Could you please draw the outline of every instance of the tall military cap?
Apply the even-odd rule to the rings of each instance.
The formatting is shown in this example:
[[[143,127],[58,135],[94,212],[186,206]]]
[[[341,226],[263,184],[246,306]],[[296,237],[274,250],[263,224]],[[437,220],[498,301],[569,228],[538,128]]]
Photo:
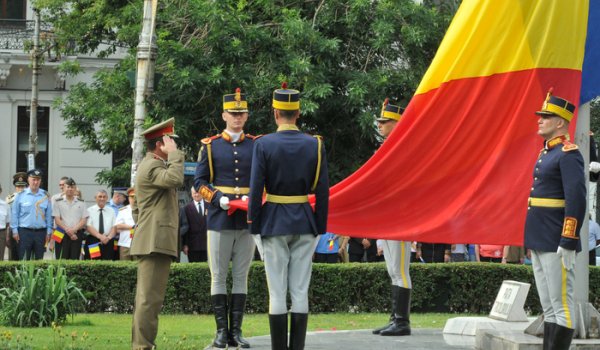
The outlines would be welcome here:
[[[147,141],[148,141],[160,138],[163,136],[178,137],[174,131],[174,117],[153,126],[149,128],[141,133]]]
[[[386,98],[382,106],[380,117],[375,120],[380,121],[385,121],[392,120],[399,121],[405,109],[396,105],[389,104],[389,100],[390,99]]]
[[[23,172],[17,172],[13,177],[13,185],[16,186],[27,186],[27,173]]]
[[[273,99],[272,104],[273,108],[281,110],[289,110],[291,111],[300,109],[300,92],[297,90],[287,88],[287,83],[283,81],[281,89],[276,89],[273,93]]]
[[[39,178],[43,177],[42,176],[42,171],[38,169],[32,169],[27,172],[28,177]]]
[[[248,112],[248,106],[246,98],[246,94],[242,93],[240,88],[238,87],[233,94],[227,94],[223,95],[223,111],[233,113],[239,113]]]
[[[117,193],[123,196],[123,197],[127,197],[127,188],[125,187],[114,187],[113,190],[113,194]]]
[[[553,90],[551,87],[548,92],[545,100],[540,111],[536,111],[535,114],[543,117],[546,116],[558,116],[570,122],[573,118],[575,109],[575,105],[569,102],[568,100],[552,95]]]

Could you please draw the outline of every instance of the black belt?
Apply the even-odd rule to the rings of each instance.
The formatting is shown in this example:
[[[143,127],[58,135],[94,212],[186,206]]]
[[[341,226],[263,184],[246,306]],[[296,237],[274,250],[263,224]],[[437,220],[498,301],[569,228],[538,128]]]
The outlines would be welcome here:
[[[36,228],[38,229],[23,227],[19,227],[19,230],[22,230],[23,229],[35,232],[45,232],[48,230],[45,228]]]

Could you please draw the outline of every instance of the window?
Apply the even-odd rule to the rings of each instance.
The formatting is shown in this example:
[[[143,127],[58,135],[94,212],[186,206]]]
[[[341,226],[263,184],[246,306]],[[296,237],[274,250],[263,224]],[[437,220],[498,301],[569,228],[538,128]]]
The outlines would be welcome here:
[[[38,106],[37,117],[38,148],[38,153],[35,159],[35,166],[43,171],[42,184],[41,188],[47,188],[48,172],[48,154],[49,116],[50,108],[46,107]],[[16,167],[17,172],[22,171],[27,172],[28,168],[27,156],[29,149],[29,131],[30,119],[29,114],[30,106],[18,106],[17,158]]]
[[[26,17],[26,0],[0,0],[0,25],[5,27],[8,26],[20,26],[24,25]]]

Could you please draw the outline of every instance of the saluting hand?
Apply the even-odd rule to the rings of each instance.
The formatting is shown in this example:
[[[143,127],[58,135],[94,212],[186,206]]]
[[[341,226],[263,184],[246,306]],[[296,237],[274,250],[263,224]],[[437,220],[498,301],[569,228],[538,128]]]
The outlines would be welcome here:
[[[174,140],[170,137],[166,135],[164,135],[162,140],[163,144],[160,148],[163,153],[168,154],[176,150],[177,150],[177,145]]]

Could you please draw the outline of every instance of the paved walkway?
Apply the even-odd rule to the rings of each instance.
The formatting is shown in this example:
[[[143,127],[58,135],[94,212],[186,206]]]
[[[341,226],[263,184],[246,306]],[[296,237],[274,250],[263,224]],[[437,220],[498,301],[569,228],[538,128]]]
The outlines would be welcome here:
[[[400,349],[421,350],[473,349],[474,345],[466,345],[474,343],[474,337],[466,337],[456,336],[447,342],[442,334],[442,329],[412,329],[412,336],[391,337],[387,337],[371,334],[371,330],[344,331],[330,331],[308,332],[306,340],[305,350],[330,349],[355,350],[396,350]],[[269,336],[252,337],[248,339],[253,349],[258,350],[271,350]]]

